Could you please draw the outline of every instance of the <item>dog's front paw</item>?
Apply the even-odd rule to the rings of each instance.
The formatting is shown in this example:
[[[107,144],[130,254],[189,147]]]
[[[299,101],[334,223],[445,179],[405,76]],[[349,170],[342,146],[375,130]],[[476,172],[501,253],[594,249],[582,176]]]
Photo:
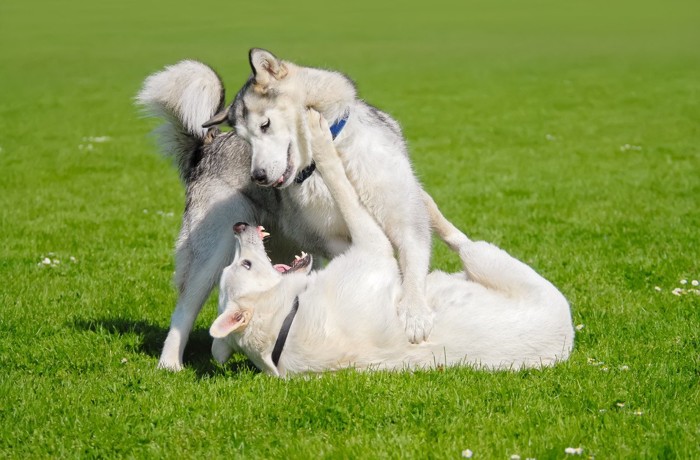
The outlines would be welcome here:
[[[322,115],[314,109],[309,108],[306,113],[308,126],[310,134],[310,138],[314,161],[320,162],[337,156],[328,124]]]
[[[399,303],[398,308],[399,318],[405,325],[405,332],[408,338],[409,342],[417,344],[427,340],[432,330],[434,319],[434,312],[429,308],[424,300],[413,298],[404,298]]]

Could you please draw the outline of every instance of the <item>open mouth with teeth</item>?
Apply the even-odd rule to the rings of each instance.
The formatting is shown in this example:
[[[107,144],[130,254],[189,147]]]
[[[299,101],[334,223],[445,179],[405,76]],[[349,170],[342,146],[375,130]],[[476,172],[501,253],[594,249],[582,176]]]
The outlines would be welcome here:
[[[303,251],[302,250],[301,255],[296,255],[294,260],[287,264],[272,264],[274,269],[283,274],[288,274],[308,267],[311,263],[311,256]],[[257,231],[260,238],[263,242],[265,238],[269,237],[270,235],[262,226],[258,226]]]

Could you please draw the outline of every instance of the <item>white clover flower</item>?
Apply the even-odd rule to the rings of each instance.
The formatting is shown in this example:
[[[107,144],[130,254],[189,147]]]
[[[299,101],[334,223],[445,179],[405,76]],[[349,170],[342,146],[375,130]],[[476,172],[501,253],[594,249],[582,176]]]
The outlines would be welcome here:
[[[472,458],[473,454],[473,453],[470,449],[466,449],[462,451],[461,454],[463,458]]]
[[[576,448],[568,447],[565,450],[565,454],[570,455],[582,455],[583,451],[583,448],[581,447]]]
[[[685,285],[686,285],[688,281],[686,280],[688,279],[682,279],[681,281],[680,279],[680,284]]]
[[[586,326],[583,324],[579,324],[574,328],[578,331],[580,331]]]
[[[73,256],[72,257],[71,255],[69,260],[73,263],[77,263],[77,259]]]
[[[640,151],[642,150],[641,146],[628,144],[623,144],[625,145],[620,146],[620,151],[624,152],[627,151],[631,150],[636,151]]]
[[[624,365],[620,367],[620,370],[623,371],[627,371],[631,368],[628,367],[630,366]]]
[[[625,403],[623,402],[617,402],[616,405],[617,407],[621,408],[625,407]]]
[[[657,286],[655,286],[654,289],[658,292],[660,292],[662,290],[661,287]]]
[[[81,141],[85,142],[103,143],[110,140],[110,137],[106,136],[92,136],[88,137],[83,137]]]
[[[681,296],[684,291],[680,288],[675,288],[672,292],[672,294],[677,296]]]
[[[521,460],[521,458],[518,454],[514,454],[510,456],[510,460]]]
[[[643,415],[643,412],[640,410],[635,410],[633,414],[637,416],[639,416]]]
[[[44,265],[50,265],[51,263],[51,259],[47,257],[45,257],[42,261],[41,263]]]
[[[696,286],[696,287],[700,285],[700,281],[696,280],[692,280],[691,282],[692,286]]]

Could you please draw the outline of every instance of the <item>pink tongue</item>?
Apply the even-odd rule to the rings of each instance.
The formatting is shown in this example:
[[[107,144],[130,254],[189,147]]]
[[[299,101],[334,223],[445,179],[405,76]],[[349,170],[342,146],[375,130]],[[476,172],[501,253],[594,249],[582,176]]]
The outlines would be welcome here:
[[[291,267],[287,265],[283,264],[276,264],[272,266],[278,271],[278,272],[283,273],[291,269]]]

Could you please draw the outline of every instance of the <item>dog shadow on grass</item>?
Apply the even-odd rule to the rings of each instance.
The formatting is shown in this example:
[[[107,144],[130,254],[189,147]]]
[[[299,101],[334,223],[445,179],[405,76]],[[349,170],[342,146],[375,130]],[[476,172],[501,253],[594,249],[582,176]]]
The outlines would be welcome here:
[[[98,319],[82,319],[74,322],[75,328],[101,334],[106,334],[124,339],[126,348],[134,352],[143,354],[158,359],[168,332],[167,328],[142,320],[134,320],[126,318],[102,318]],[[184,367],[194,370],[198,378],[209,378],[214,376],[247,371],[252,372],[258,372],[254,365],[247,360],[236,360],[223,366],[214,361],[211,354],[211,346],[212,340],[207,329],[196,329],[190,334],[183,358]]]

